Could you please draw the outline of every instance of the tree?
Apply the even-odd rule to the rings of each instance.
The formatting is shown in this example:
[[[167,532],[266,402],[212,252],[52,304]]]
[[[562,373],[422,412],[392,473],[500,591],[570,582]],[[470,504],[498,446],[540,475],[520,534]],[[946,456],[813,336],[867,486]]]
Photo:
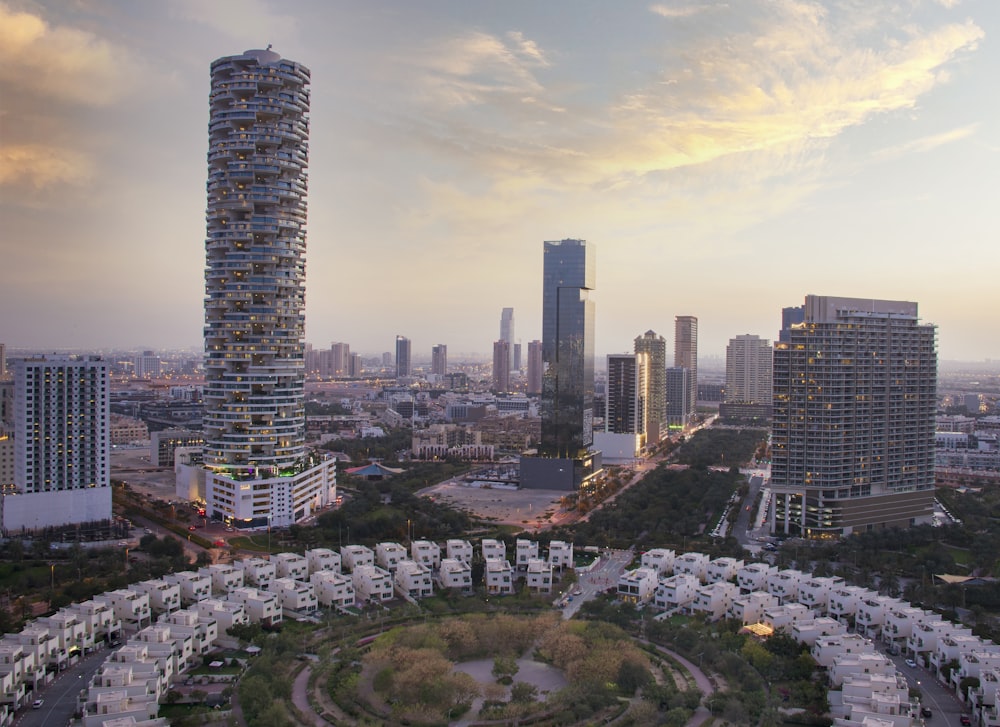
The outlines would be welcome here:
[[[536,686],[527,682],[519,682],[514,683],[511,688],[511,701],[520,704],[526,704],[535,701],[538,691]]]
[[[494,664],[492,670],[492,674],[498,682],[503,682],[512,680],[514,676],[520,670],[515,658],[505,655],[499,655],[494,658]]]

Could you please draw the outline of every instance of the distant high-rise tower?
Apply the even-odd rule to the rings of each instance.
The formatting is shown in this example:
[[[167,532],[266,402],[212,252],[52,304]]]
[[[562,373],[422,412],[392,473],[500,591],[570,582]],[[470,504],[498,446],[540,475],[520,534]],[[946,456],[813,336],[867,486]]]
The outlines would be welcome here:
[[[685,417],[685,425],[690,423],[696,410],[698,377],[697,363],[698,347],[698,319],[693,316],[675,316],[674,366],[687,369],[688,375],[687,409],[684,413]]]
[[[312,461],[305,444],[304,384],[304,316],[309,87],[310,70],[269,50],[250,50],[240,55],[224,57],[212,62],[209,130],[205,316],[204,461],[211,474],[206,483],[206,497],[213,514],[239,524],[289,524],[327,503],[333,491],[333,463]],[[258,479],[251,502],[240,494],[248,479]]]
[[[363,367],[361,355],[357,353],[351,353],[350,357],[348,373],[349,377],[354,378],[358,378],[362,376],[363,371]]]
[[[779,341],[786,342],[790,339],[790,331],[792,326],[803,323],[805,314],[804,306],[791,306],[782,309],[782,322],[781,329],[779,333]]]
[[[643,428],[647,438],[648,445],[652,446],[668,433],[666,406],[666,343],[664,337],[650,330],[634,340],[634,350],[636,354],[645,354],[648,358],[648,374],[646,384],[646,402]]]
[[[512,371],[519,371],[522,366],[522,346],[520,342],[513,344],[512,367]]]
[[[529,341],[527,355],[527,373],[526,390],[529,395],[539,395],[542,390],[542,379],[544,367],[542,355],[542,343],[538,340]]]
[[[438,344],[432,347],[432,352],[431,373],[436,375],[443,376],[447,374],[447,346],[444,344]]]
[[[769,341],[756,335],[746,334],[730,339],[726,352],[726,373],[725,402],[730,403],[738,402],[770,405],[772,400],[772,349]]]
[[[501,340],[494,342],[493,351],[493,359],[492,390],[498,393],[510,392],[510,345],[507,341]]]
[[[666,369],[666,380],[667,418],[669,427],[681,428],[687,425],[690,408],[689,402],[690,390],[689,382],[690,372],[685,367],[671,367]]]
[[[334,377],[343,377],[348,375],[350,357],[351,355],[349,343],[339,342],[332,342],[330,350],[331,357],[330,364],[330,375]]]
[[[934,492],[935,428],[937,362],[935,326],[918,322],[917,303],[807,295],[802,322],[787,328],[788,341],[779,341],[774,347],[771,491],[773,498],[772,531],[818,537],[893,526],[903,527],[931,521]]]
[[[644,434],[647,385],[647,379],[649,372],[649,355],[644,353],[637,354],[609,354],[607,358],[608,371],[606,401],[605,431],[610,433],[627,434]]]
[[[410,376],[412,371],[411,364],[411,340],[401,335],[397,335],[395,345],[396,377],[399,378]]]
[[[134,374],[137,379],[153,379],[158,378],[161,374],[161,359],[152,351],[147,350],[134,358]]]
[[[508,366],[511,371],[516,370],[514,363],[515,325],[514,310],[511,306],[502,309],[499,340],[505,341],[508,345],[509,355],[510,360]]]
[[[17,360],[14,364],[14,476],[15,492],[4,496],[2,509],[3,527],[7,529],[33,529],[104,520],[111,518],[110,459],[110,389],[108,364],[98,356],[44,356]]]

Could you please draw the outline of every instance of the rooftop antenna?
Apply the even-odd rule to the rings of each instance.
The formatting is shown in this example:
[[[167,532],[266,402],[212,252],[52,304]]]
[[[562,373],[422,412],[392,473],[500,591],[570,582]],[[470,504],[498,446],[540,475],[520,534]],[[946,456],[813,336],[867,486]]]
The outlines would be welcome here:
[[[272,48],[272,44],[268,44],[266,48],[266,50],[270,51]]]

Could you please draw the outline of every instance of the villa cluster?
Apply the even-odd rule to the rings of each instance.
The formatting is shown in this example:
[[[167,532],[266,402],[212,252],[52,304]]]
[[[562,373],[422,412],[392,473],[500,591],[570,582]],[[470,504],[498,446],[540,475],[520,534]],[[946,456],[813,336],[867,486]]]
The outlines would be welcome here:
[[[888,656],[876,649],[876,642],[889,654],[904,654],[962,697],[960,685],[965,678],[977,678],[981,685],[970,690],[970,704],[979,726],[1000,727],[1000,646],[972,634],[969,628],[944,620],[939,613],[912,606],[909,602],[857,586],[847,585],[842,578],[817,576],[797,570],[725,557],[711,559],[706,554],[691,552],[678,555],[670,549],[653,549],[641,555],[640,567],[622,573],[617,589],[620,600],[651,605],[662,612],[658,620],[674,614],[702,614],[710,620],[734,619],[762,637],[781,630],[809,647],[814,658],[829,673],[831,712],[838,727],[862,726],[868,719],[887,720],[897,727],[907,727],[920,719],[920,705],[909,697],[907,683]]]

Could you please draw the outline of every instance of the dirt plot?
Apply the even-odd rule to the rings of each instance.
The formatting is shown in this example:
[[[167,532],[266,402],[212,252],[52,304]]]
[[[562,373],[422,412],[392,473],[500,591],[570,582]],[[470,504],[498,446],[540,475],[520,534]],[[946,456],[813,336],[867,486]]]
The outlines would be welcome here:
[[[510,524],[528,528],[541,529],[561,520],[566,516],[561,509],[560,500],[567,492],[549,490],[476,487],[452,480],[423,489],[418,494],[432,497],[459,509],[464,510],[482,518],[493,520],[501,524]]]
[[[111,475],[113,479],[125,481],[135,490],[149,496],[169,500],[175,498],[175,489],[176,477],[172,468],[162,468],[149,463],[149,448],[114,448],[111,453]]]

